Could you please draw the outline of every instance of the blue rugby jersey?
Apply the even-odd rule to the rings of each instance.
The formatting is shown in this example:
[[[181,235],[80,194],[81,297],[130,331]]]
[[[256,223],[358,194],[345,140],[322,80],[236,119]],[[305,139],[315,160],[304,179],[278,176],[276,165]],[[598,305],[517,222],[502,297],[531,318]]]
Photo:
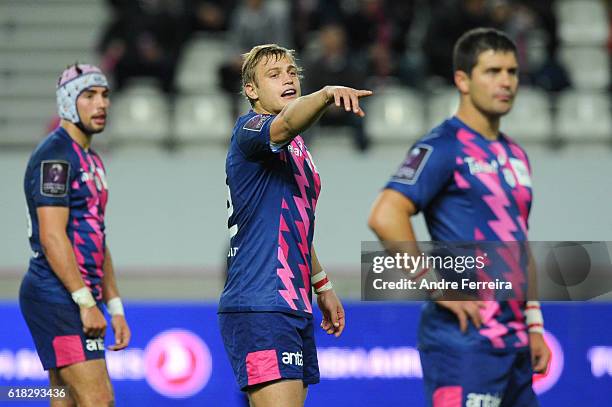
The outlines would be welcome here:
[[[34,151],[29,160],[24,179],[24,189],[29,219],[29,238],[32,254],[26,276],[31,291],[25,293],[41,301],[47,302],[66,303],[72,302],[70,295],[52,270],[42,250],[39,234],[39,224],[36,208],[46,206],[60,206],[69,208],[69,217],[66,231],[72,245],[82,278],[96,300],[102,300],[102,291],[103,265],[105,253],[105,209],[108,197],[108,190],[104,166],[99,156],[92,149],[86,150],[70,137],[64,128],[58,127],[43,140]]]
[[[311,317],[312,313],[311,266],[311,252],[315,220],[315,210],[321,186],[320,177],[310,154],[302,138],[298,136],[285,146],[273,145],[270,141],[270,126],[275,116],[259,114],[252,111],[238,119],[234,128],[226,161],[226,180],[228,188],[228,227],[230,231],[230,249],[228,255],[228,275],[219,305],[219,312],[280,311]]]
[[[496,141],[488,140],[454,116],[435,128],[412,147],[405,160],[386,186],[404,195],[414,203],[418,211],[422,211],[432,240],[442,242],[526,242],[532,197],[531,171],[526,153],[520,146],[502,133]],[[505,350],[523,348],[529,343],[523,316],[524,300],[509,300],[504,302],[486,301],[487,306],[481,313],[484,323],[480,330],[471,325],[467,334],[461,333],[455,316],[433,302],[425,303],[419,331],[419,346],[424,349],[428,348],[454,346]],[[527,256],[522,244],[498,245],[494,253],[488,253],[489,259],[504,275],[505,281],[512,281],[516,298],[525,299]]]

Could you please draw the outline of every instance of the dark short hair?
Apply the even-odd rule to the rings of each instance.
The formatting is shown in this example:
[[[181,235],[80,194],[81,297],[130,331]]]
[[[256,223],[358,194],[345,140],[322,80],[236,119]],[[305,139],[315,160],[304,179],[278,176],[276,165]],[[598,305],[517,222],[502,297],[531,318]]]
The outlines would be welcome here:
[[[470,75],[473,68],[477,65],[480,54],[486,51],[492,50],[496,52],[513,52],[516,56],[517,52],[516,45],[508,35],[499,30],[491,28],[476,28],[466,32],[459,38],[455,44],[453,54],[453,67],[454,71],[463,71]]]

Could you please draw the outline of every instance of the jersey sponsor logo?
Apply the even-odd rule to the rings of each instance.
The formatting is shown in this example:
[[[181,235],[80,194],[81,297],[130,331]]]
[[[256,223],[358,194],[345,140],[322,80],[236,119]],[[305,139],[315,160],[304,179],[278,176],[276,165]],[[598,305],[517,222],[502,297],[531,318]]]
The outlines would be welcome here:
[[[63,197],[67,195],[69,178],[70,164],[65,161],[52,160],[50,161],[42,161],[41,165],[40,184],[40,191],[43,196],[56,197]]]
[[[272,116],[262,115],[257,115],[255,116],[254,116],[246,122],[243,128],[244,129],[246,130],[260,132],[264,125],[270,118]]]
[[[519,159],[515,158],[510,158],[509,161],[516,175],[517,181],[521,185],[527,187],[532,187],[531,178],[528,169],[525,163]]]
[[[301,351],[297,352],[284,352],[281,354],[282,358],[282,363],[286,365],[304,366],[303,365],[303,355]]]
[[[106,190],[108,189],[108,185],[105,173],[103,169],[99,167],[98,166],[95,170],[95,174],[98,176],[94,176],[95,183],[98,190],[99,191]]]
[[[488,173],[490,174],[497,173],[499,168],[499,164],[496,160],[492,160],[489,162],[482,160],[478,160],[473,157],[465,157],[464,162],[468,164],[469,173],[473,175],[484,173]]]
[[[303,155],[302,147],[301,144],[299,148],[294,147],[290,143],[287,148],[289,152],[297,157],[302,157]]]
[[[28,238],[31,238],[33,234],[33,230],[31,217],[27,203],[26,204],[26,208],[27,228],[27,234]]]
[[[516,185],[516,179],[512,171],[508,168],[504,168],[502,171],[503,174],[507,184],[513,189]]]
[[[408,184],[415,184],[427,161],[433,150],[433,147],[426,145],[420,145],[413,148],[410,152],[402,165],[393,177],[393,181]]]
[[[80,178],[82,183],[86,183],[93,180],[97,190],[100,192],[104,189],[104,190],[108,190],[108,185],[105,174],[102,168],[95,168],[95,170],[91,172],[87,172],[82,169],[80,170],[81,174]]]
[[[86,346],[87,351],[93,352],[96,351],[104,351],[105,349],[104,342],[103,338],[98,338],[94,339],[86,339]]]
[[[499,407],[501,403],[501,398],[499,395],[486,393],[487,394],[475,393],[468,393],[466,401],[466,407]]]

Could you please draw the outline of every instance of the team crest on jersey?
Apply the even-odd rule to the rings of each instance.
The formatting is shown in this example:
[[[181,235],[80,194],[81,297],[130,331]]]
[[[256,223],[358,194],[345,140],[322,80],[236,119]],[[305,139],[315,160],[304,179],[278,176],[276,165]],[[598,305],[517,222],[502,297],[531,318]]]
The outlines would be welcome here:
[[[42,196],[59,197],[67,196],[66,195],[68,191],[68,187],[70,164],[65,161],[59,161],[55,160],[53,161],[42,161],[41,165],[40,184],[40,188]]]
[[[256,115],[247,121],[244,126],[243,129],[247,130],[260,132],[267,120],[269,120],[271,116],[263,115]]]
[[[394,176],[392,181],[408,184],[415,184],[430,155],[433,150],[433,147],[426,145],[419,145],[412,149],[403,163]]]

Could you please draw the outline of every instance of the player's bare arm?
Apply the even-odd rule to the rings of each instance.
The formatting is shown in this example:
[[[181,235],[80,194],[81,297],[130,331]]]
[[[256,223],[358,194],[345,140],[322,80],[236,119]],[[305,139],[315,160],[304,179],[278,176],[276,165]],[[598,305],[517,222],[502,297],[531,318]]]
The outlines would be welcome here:
[[[394,190],[387,189],[380,193],[373,206],[368,221],[368,225],[384,245],[386,250],[392,253],[400,251],[408,253],[417,257],[420,253],[417,244],[412,244],[416,239],[410,218],[416,214],[417,210],[413,202],[402,194]],[[459,301],[453,301],[441,299],[435,302],[453,313],[457,316],[461,332],[467,332],[469,319],[479,329],[482,323],[479,309],[485,307],[484,302],[467,300]]]
[[[270,133],[270,141],[276,144],[283,144],[288,142],[296,136],[307,129],[316,122],[328,106],[334,104],[338,107],[344,106],[344,109],[348,112],[352,112],[360,117],[364,117],[365,113],[359,105],[359,99],[365,97],[371,96],[373,91],[367,90],[361,90],[340,86],[327,86],[322,89],[309,95],[303,96],[296,99],[285,106],[271,124]]]
[[[397,242],[416,241],[415,236],[410,219],[417,211],[413,202],[395,190],[385,189],[379,195],[374,203],[369,216],[368,225],[372,231],[376,234],[381,242]]]
[[[110,249],[106,245],[104,264],[104,276],[102,281],[103,295],[104,301],[107,305],[107,309],[111,315],[111,324],[115,337],[115,343],[108,348],[114,351],[123,349],[128,346],[131,336],[131,332],[126,320],[116,281]]]
[[[528,326],[529,336],[529,342],[531,357],[531,361],[533,369],[536,373],[544,373],[546,370],[550,361],[551,352],[543,337],[543,325],[535,328]],[[536,264],[530,247],[528,246],[528,253],[529,257],[528,266],[528,295],[527,300],[537,300],[538,294],[536,268]],[[539,314],[542,323],[541,312],[538,308]]]
[[[40,239],[44,253],[52,269],[69,292],[73,293],[83,289],[87,289],[79,270],[72,246],[66,232],[66,227],[68,223],[69,211],[68,207],[38,207],[37,212],[40,225]],[[92,337],[104,336],[106,328],[106,320],[96,305],[94,300],[93,304],[79,304],[81,317],[85,334]]]
[[[317,293],[317,303],[323,315],[323,319],[320,326],[325,331],[329,334],[334,334],[337,338],[341,335],[345,327],[346,322],[344,309],[341,302],[337,296],[333,288]],[[311,250],[312,266],[312,274],[314,282],[318,280],[317,276],[324,271],[319,261],[313,245]]]

